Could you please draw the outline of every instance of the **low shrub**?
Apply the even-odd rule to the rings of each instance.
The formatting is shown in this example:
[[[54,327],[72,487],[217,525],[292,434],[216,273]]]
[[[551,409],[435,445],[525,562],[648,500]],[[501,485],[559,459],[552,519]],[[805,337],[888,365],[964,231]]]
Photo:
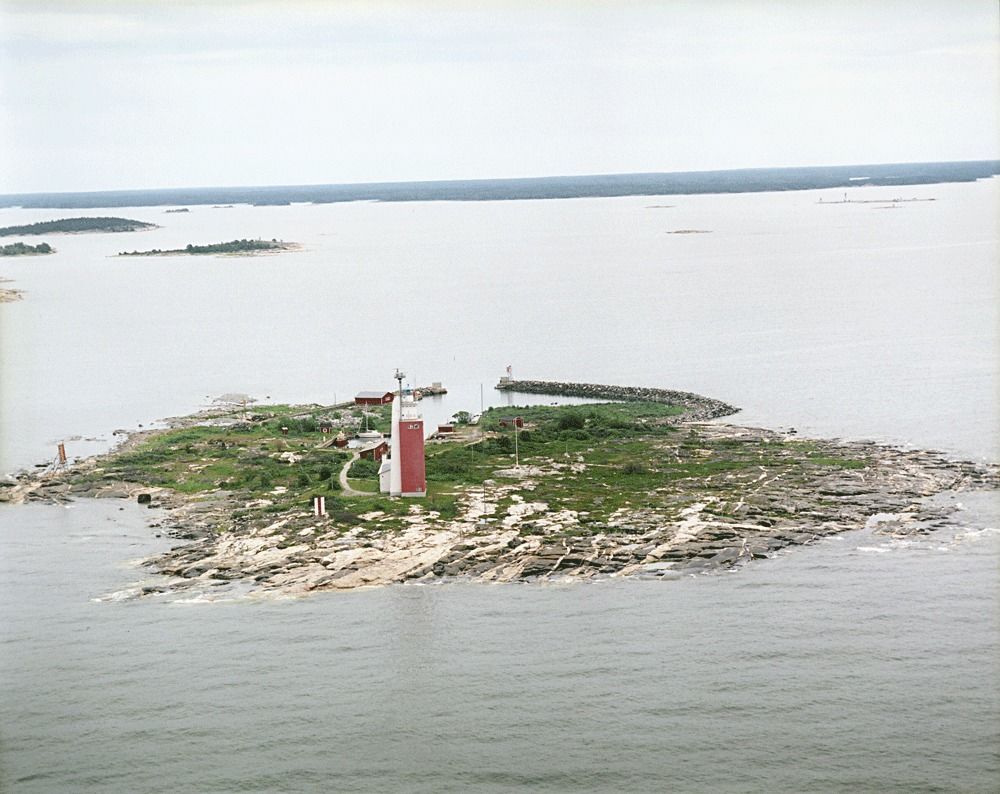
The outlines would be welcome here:
[[[357,459],[351,466],[348,472],[348,477],[352,478],[361,479],[369,478],[377,476],[380,465],[379,461],[367,459]]]
[[[645,465],[637,461],[629,461],[622,466],[621,471],[627,475],[635,475],[648,473],[648,470]]]

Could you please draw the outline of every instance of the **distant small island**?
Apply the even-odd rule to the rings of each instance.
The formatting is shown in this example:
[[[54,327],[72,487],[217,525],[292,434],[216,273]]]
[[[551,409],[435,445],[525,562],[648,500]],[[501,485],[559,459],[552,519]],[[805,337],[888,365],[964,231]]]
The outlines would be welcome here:
[[[241,239],[226,242],[203,245],[188,244],[184,249],[170,249],[166,250],[156,249],[145,251],[119,252],[118,256],[153,256],[176,255],[241,254],[251,254],[291,250],[297,250],[300,246],[296,243],[290,243],[273,239],[269,241],[257,239],[253,240]]]
[[[165,213],[185,213],[190,212],[189,208],[181,208],[169,209],[165,210]]]
[[[57,233],[104,232],[130,232],[158,228],[155,224],[123,218],[113,217],[78,217],[39,222],[26,225],[4,227],[0,229],[0,236],[29,235],[36,235]]]
[[[53,253],[55,249],[52,248],[49,244],[44,242],[34,246],[21,242],[0,246],[0,256],[43,255]]]

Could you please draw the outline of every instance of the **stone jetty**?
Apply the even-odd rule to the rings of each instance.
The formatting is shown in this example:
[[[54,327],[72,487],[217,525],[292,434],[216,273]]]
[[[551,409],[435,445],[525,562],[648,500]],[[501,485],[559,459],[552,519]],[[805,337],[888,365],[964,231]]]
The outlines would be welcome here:
[[[740,409],[721,401],[693,393],[649,387],[625,386],[584,383],[502,378],[495,389],[530,394],[567,396],[626,402],[652,402],[681,406],[687,410],[673,419],[673,423],[711,420],[735,414]]]

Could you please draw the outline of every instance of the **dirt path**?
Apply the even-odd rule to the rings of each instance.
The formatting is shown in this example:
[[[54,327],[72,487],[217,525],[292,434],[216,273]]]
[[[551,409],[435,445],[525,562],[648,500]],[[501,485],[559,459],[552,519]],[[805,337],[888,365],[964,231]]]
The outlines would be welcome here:
[[[350,496],[370,496],[370,493],[353,489],[349,484],[347,475],[351,465],[360,457],[359,452],[355,451],[351,458],[346,462],[340,471],[339,476],[339,480],[341,488],[343,494]]]

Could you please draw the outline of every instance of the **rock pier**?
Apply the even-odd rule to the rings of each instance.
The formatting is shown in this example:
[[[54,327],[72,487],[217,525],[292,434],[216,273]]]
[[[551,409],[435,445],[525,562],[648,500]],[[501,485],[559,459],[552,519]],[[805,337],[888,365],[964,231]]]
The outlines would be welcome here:
[[[687,392],[648,387],[626,386],[535,380],[518,380],[502,378],[495,389],[532,394],[567,396],[628,402],[650,402],[676,405],[684,408],[685,412],[674,418],[673,423],[711,420],[735,414],[740,409],[721,401]]]

